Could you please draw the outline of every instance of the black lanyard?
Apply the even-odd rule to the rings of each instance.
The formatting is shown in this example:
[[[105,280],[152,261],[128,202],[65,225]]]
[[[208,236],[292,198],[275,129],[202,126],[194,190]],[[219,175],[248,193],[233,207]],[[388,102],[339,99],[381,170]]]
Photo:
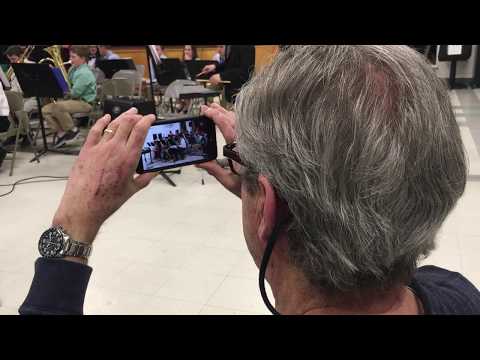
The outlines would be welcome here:
[[[265,288],[265,277],[267,266],[275,244],[279,230],[280,226],[276,225],[269,239],[262,258],[259,275],[259,285],[262,298],[267,308],[271,311],[273,315],[281,315],[270,302],[267,295]]]

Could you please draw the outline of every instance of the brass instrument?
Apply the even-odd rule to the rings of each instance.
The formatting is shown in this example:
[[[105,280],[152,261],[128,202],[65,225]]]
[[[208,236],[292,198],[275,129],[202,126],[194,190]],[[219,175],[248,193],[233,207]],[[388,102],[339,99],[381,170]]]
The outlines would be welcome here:
[[[67,72],[64,65],[68,63],[69,62],[64,63],[61,55],[60,45],[54,45],[43,49],[45,51],[52,57],[48,58],[44,58],[39,61],[39,63],[44,63],[42,62],[50,61],[55,67],[59,68],[68,86],[69,90],[71,90]]]
[[[35,45],[28,45],[25,50],[23,54],[20,57],[18,63],[22,63],[26,60],[28,59],[35,47]],[[6,74],[8,80],[11,81],[14,74],[14,71],[12,66],[10,66]]]

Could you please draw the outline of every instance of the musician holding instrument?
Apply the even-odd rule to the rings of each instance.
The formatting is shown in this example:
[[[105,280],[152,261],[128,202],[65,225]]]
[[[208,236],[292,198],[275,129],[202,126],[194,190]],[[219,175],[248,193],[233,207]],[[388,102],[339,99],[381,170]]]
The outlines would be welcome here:
[[[16,63],[34,63],[25,56],[28,53],[19,45],[12,45],[7,48],[4,54],[8,59],[11,64]],[[23,95],[23,90],[22,90],[14,72],[10,70],[7,77],[10,82],[11,90],[19,93]],[[11,124],[5,140],[2,145],[5,146],[9,146],[15,143],[16,137],[16,125],[12,123]],[[23,108],[26,113],[30,113],[34,111],[38,111],[38,106],[35,98],[32,97],[28,98],[24,98],[24,106]],[[22,139],[22,143],[27,140],[25,130],[22,129],[20,136]]]
[[[57,135],[57,139],[54,146],[58,148],[75,140],[79,134],[79,129],[75,125],[72,118],[72,114],[77,113],[87,113],[92,110],[92,106],[96,97],[96,81],[95,76],[87,64],[89,53],[89,46],[81,45],[73,45],[70,49],[70,57],[71,67],[68,73],[68,80],[70,87],[69,99],[51,103],[46,105],[42,109],[42,114],[51,127]]]
[[[227,102],[232,103],[234,102],[236,94],[240,91],[240,89],[248,80],[254,69],[255,63],[255,47],[251,45],[225,45],[224,52],[224,62],[217,65],[206,65],[198,76],[206,74],[211,74],[209,80],[212,85],[217,85],[227,81],[231,83],[225,87],[225,98]]]

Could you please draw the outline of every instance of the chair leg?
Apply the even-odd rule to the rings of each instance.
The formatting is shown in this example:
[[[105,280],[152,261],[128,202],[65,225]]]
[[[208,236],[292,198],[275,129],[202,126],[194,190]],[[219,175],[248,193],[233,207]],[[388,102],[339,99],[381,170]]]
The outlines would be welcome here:
[[[36,147],[37,141],[37,139],[41,130],[40,124],[39,127],[36,128],[34,132],[33,143]]]
[[[32,137],[33,133],[33,131],[30,126],[30,114],[29,114],[24,125],[24,129],[26,129],[26,134],[28,141],[30,145],[34,150],[35,152],[36,144],[34,144],[34,141]]]
[[[11,176],[13,175],[13,171],[16,158],[17,147],[18,145],[18,141],[20,133],[22,127],[20,121],[17,127],[15,144],[14,145],[14,150],[12,155],[13,155],[11,163],[10,171],[9,176]]]

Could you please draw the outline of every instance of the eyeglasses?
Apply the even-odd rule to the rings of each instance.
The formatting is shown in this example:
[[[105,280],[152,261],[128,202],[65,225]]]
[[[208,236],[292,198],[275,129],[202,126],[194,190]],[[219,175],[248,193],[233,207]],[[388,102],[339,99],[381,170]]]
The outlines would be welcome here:
[[[228,144],[223,147],[223,155],[227,158],[231,172],[239,176],[241,176],[244,172],[244,170],[245,166],[240,157],[238,151],[236,151],[236,148],[237,144],[235,143],[230,143],[232,144]]]

